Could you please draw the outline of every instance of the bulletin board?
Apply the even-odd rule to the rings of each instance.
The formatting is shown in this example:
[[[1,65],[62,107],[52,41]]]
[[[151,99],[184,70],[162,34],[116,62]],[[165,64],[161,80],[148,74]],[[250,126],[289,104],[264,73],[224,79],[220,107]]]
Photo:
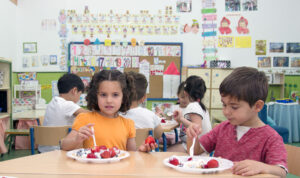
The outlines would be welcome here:
[[[132,46],[130,42],[126,45],[117,44],[113,42],[110,46],[105,46],[103,42],[97,43],[90,43],[88,46],[81,42],[70,42],[68,48],[69,52],[68,61],[68,73],[74,73],[80,76],[86,84],[91,80],[94,73],[104,69],[117,69],[123,72],[133,71],[143,73],[146,77],[148,81],[147,98],[150,100],[175,100],[177,97],[176,92],[181,80],[182,57],[183,45],[182,43],[153,43],[147,42],[142,46]]]

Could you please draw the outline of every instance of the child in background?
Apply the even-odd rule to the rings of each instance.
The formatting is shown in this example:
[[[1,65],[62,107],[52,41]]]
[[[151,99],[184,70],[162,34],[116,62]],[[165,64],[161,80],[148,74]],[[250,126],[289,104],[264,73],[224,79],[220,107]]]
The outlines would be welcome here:
[[[136,131],[132,120],[119,116],[118,112],[125,112],[129,110],[135,90],[133,83],[134,82],[133,78],[116,70],[103,70],[103,71],[96,73],[93,78],[88,89],[87,100],[87,108],[93,112],[83,113],[77,116],[72,127],[72,131],[63,139],[61,141],[61,146],[63,150],[70,150],[80,148],[91,148],[104,145],[108,148],[116,146],[121,150],[136,151],[135,137]],[[155,144],[144,144],[139,147],[139,150],[147,152],[153,150],[157,145]],[[94,145],[92,136],[95,135],[97,145]],[[95,128],[93,134],[91,127]]]
[[[80,77],[74,74],[67,73],[60,77],[57,84],[58,89],[59,93],[59,96],[54,97],[47,106],[43,126],[63,126],[72,125],[75,118],[78,114],[83,112],[87,112],[89,111],[82,108],[76,104],[79,100],[81,95],[84,90],[84,85]],[[38,145],[38,152],[46,152],[55,150],[60,149],[59,146],[48,146]]]
[[[228,159],[235,162],[232,170],[234,174],[249,176],[264,173],[272,174],[284,177],[286,177],[287,155],[282,138],[278,133],[269,126],[263,123],[258,116],[258,112],[263,108],[268,92],[268,82],[264,73],[257,70],[258,69],[247,67],[238,67],[230,75],[225,78],[221,84],[219,89],[221,96],[221,100],[223,104],[223,114],[228,120],[219,124],[211,131],[207,134],[202,136],[199,140],[198,144],[195,144],[195,154],[199,154],[203,152],[211,152],[214,150],[214,156]],[[188,149],[191,145],[192,138],[198,136],[201,131],[201,127],[198,125],[192,125],[187,129],[188,141]]]
[[[202,132],[200,136],[203,135],[211,130],[211,126],[209,114],[205,106],[202,102],[204,96],[206,91],[206,86],[204,81],[201,77],[193,75],[187,78],[184,84],[183,89],[184,90],[180,95],[180,102],[182,102],[182,106],[188,104],[185,109],[181,110],[176,110],[174,113],[174,118],[177,122],[181,124],[180,134],[179,136],[181,140],[182,144],[180,145],[174,145],[173,148],[168,149],[168,151],[174,151],[185,152],[187,151],[186,140],[186,130],[192,123],[202,128]]]
[[[128,118],[134,121],[135,125],[135,128],[152,128],[154,131],[154,138],[156,139],[160,138],[163,132],[163,130],[160,124],[161,119],[152,111],[149,110],[141,107],[139,105],[145,101],[147,97],[146,94],[148,83],[145,76],[142,74],[134,72],[129,72],[126,74],[133,77],[134,79],[134,83],[136,92],[136,96],[133,99],[132,103],[130,107],[130,110],[125,113],[124,113],[123,117]]]

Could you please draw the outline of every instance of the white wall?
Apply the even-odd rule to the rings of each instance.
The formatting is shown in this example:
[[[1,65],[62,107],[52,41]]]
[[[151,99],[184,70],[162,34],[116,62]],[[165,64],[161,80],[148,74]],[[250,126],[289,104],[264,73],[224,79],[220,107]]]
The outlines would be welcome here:
[[[16,12],[17,8],[13,3],[8,0],[0,0],[0,50],[0,57],[3,57],[8,59],[15,60],[16,58]]]
[[[153,0],[149,1],[143,0],[70,0],[25,0],[19,2],[17,10],[17,21],[16,25],[17,31],[17,57],[14,62],[13,71],[27,71],[22,66],[22,55],[23,57],[22,46],[23,42],[38,42],[38,55],[59,54],[60,39],[58,33],[59,23],[57,22],[57,31],[46,32],[41,30],[41,20],[46,19],[58,19],[59,9],[75,9],[77,13],[82,13],[86,4],[91,13],[107,13],[111,10],[120,13],[125,13],[126,10],[130,10],[130,13],[138,13],[142,10],[149,10],[149,14],[157,14],[160,8],[164,13],[165,6],[172,6],[173,12],[177,14],[175,4],[176,6],[176,0]],[[243,49],[233,48],[219,48],[218,53],[220,60],[231,60],[232,67],[243,66],[243,65],[257,67],[257,57],[255,54],[255,40],[267,40],[267,43],[272,42],[300,42],[300,25],[298,11],[300,4],[300,0],[258,0],[258,11],[231,13],[225,12],[225,0],[216,0],[216,5],[218,18],[217,23],[219,27],[221,18],[226,15],[231,21],[231,28],[233,32],[230,36],[244,36],[237,34],[235,29],[240,15],[248,19],[250,34],[252,38],[252,47]],[[201,33],[196,34],[188,33],[190,34],[166,35],[160,36],[154,35],[150,36],[127,36],[128,42],[133,37],[137,39],[152,42],[183,42],[184,46],[183,55],[183,65],[198,65],[203,63],[202,44],[202,40]],[[191,23],[193,19],[197,19],[200,25],[202,24],[201,4],[201,0],[193,0],[192,9],[192,13],[180,13],[180,24]],[[0,33],[8,42],[13,43],[13,35],[8,35]],[[69,33],[69,41],[83,41],[83,38],[74,37]],[[122,36],[112,35],[110,39],[122,39]],[[59,71],[59,68],[50,68],[42,71]],[[0,17],[1,26],[7,22]],[[105,36],[97,36],[101,40],[105,39]],[[10,28],[15,26],[9,22],[9,23]],[[4,8],[5,12],[10,8]],[[14,29],[8,31],[11,33]],[[11,53],[6,54],[11,56]],[[292,53],[287,56],[292,56]],[[202,31],[200,26],[200,32]],[[4,48],[0,48],[0,51]]]

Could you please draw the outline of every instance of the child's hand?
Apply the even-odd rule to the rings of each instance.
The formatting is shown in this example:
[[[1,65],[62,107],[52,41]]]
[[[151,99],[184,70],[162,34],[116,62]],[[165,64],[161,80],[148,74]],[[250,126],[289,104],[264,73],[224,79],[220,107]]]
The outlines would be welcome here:
[[[138,150],[142,152],[149,152],[153,150],[159,146],[155,143],[153,144],[152,142],[151,144],[145,143],[147,144],[142,144],[139,148]]]
[[[245,176],[250,176],[258,174],[263,173],[264,170],[267,170],[266,166],[269,166],[265,164],[264,163],[252,160],[242,160],[244,161],[236,162],[235,162],[233,167],[232,168],[233,175],[234,174]]]
[[[80,128],[76,137],[76,140],[80,141],[81,142],[82,142],[90,137],[94,134],[90,128],[91,126],[95,126],[94,125],[93,123],[90,123]]]
[[[186,133],[189,138],[193,138],[198,136],[200,133],[201,135],[202,129],[200,126],[201,125],[195,124],[192,123],[186,130]]]
[[[176,110],[173,112],[173,116],[174,120],[175,120],[179,123],[183,122],[181,121],[182,115],[182,111],[180,110]]]

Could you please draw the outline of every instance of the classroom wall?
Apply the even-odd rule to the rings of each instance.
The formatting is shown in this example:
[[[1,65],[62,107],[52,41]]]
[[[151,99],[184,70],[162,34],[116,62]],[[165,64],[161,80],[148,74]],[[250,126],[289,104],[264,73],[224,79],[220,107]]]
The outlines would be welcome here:
[[[0,32],[0,57],[1,57],[12,60],[16,60],[16,42],[17,44],[16,35],[16,15],[17,7],[13,3],[8,0],[1,0],[0,3],[0,25],[1,23]]]
[[[114,12],[125,13],[127,9],[132,13],[138,13],[142,10],[149,10],[150,14],[158,13],[158,10],[162,10],[163,14],[166,6],[171,6],[173,10],[173,14],[180,15],[180,25],[188,24],[192,25],[192,19],[198,20],[200,27],[202,22],[202,18],[201,10],[202,6],[201,1],[192,1],[192,13],[176,13],[176,0],[153,0],[149,1],[133,0],[124,1],[120,0],[112,0],[108,1],[100,0],[51,0],[46,1],[34,0],[28,0],[24,1],[20,1],[18,5],[17,18],[17,29],[22,29],[17,31],[17,58],[14,62],[13,71],[32,71],[32,68],[22,69],[22,42],[38,42],[38,55],[59,54],[60,40],[58,34],[59,25],[57,24],[56,30],[46,32],[41,30],[41,23],[42,19],[58,19],[59,11],[63,9],[67,10],[74,9],[78,12],[84,12],[84,6],[88,6],[91,13],[109,13],[110,9]],[[300,37],[298,33],[300,30],[300,23],[293,19],[298,16],[298,8],[300,5],[300,1],[296,0],[264,0],[258,1],[258,11],[225,12],[225,0],[217,0],[216,4],[218,20],[217,18],[218,27],[220,24],[220,20],[225,16],[231,20],[231,28],[233,32],[230,36],[251,36],[251,48],[219,48],[217,54],[220,60],[230,60],[232,67],[245,66],[257,67],[257,57],[255,54],[255,40],[267,40],[267,43],[272,42],[300,42]],[[183,55],[183,65],[199,65],[203,63],[202,43],[203,39],[201,35],[202,29],[200,28],[200,33],[196,34],[191,33],[174,35],[146,35],[126,36],[127,41],[134,37],[138,40],[154,42],[183,42],[184,46]],[[248,27],[251,32],[247,35],[241,35],[236,32],[237,22],[241,16],[245,17],[249,23]],[[35,70],[43,72],[50,71],[61,71],[58,67],[51,67],[41,70],[35,67]],[[84,38],[76,37],[69,33],[67,41],[83,41]],[[123,37],[119,35],[112,35],[111,40],[119,39],[123,40]],[[98,38],[102,41],[107,37],[101,34]],[[297,56],[297,54],[289,54],[289,56]],[[91,41],[95,40],[95,36]]]

